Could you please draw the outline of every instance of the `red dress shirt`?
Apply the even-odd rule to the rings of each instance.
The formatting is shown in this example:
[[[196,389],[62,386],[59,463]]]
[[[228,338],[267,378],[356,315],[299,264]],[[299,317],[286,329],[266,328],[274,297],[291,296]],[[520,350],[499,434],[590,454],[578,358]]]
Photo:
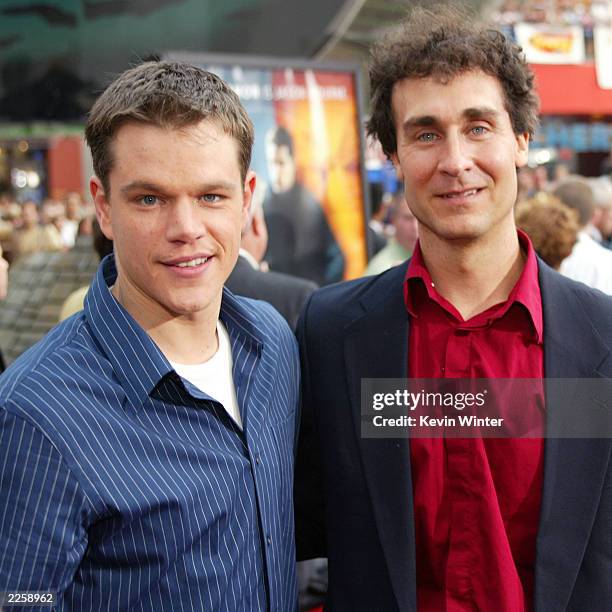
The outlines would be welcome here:
[[[418,611],[452,612],[467,611],[521,612],[532,609],[536,541],[541,501],[544,444],[542,439],[482,439],[412,439],[410,443],[415,519]],[[405,299],[410,318],[408,375],[412,378],[543,378],[542,311],[536,258],[528,237],[519,231],[520,245],[527,256],[523,271],[507,300],[465,321],[454,306],[437,293],[417,245],[406,275]],[[543,415],[544,398],[541,392],[531,398]]]

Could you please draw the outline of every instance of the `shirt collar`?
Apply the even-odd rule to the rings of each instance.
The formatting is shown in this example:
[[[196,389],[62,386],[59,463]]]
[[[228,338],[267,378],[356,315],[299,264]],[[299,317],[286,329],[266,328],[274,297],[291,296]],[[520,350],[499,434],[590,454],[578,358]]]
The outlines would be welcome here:
[[[245,249],[241,248],[239,250],[239,256],[241,256],[250,264],[253,269],[258,270],[260,269],[258,263],[251,253]]]
[[[488,314],[493,318],[498,318],[504,315],[511,306],[515,303],[521,304],[526,310],[529,316],[537,342],[542,344],[543,336],[543,320],[541,295],[538,278],[537,258],[529,237],[522,230],[517,229],[520,247],[526,253],[526,261],[520,276],[505,302],[493,306],[482,313],[477,314],[472,319]],[[415,282],[425,287],[429,299],[436,302],[455,317],[461,318],[455,307],[438,293],[425,264],[418,240],[406,273],[404,295],[407,310],[411,316],[416,317],[418,308],[415,298]]]
[[[84,311],[95,338],[108,358],[121,385],[132,404],[137,407],[142,406],[162,379],[174,370],[160,349],[147,333],[115,298],[110,289],[118,277],[113,253],[102,260],[84,302]],[[224,289],[221,308],[220,317],[228,330],[231,339],[238,337],[242,338],[248,346],[259,352],[263,343],[263,339],[251,312],[242,304],[242,300]]]

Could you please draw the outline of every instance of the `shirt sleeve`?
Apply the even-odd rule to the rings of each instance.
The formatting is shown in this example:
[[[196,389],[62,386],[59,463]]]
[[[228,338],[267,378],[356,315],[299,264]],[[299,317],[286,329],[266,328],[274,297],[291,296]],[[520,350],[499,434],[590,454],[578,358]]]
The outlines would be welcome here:
[[[42,591],[55,593],[58,601],[72,581],[87,545],[85,524],[89,505],[82,488],[56,448],[42,432],[28,421],[0,408],[0,591]]]

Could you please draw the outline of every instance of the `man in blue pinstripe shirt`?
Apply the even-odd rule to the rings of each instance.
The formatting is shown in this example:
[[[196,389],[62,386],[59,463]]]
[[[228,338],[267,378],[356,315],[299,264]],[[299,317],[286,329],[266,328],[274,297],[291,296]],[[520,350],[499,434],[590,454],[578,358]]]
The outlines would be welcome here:
[[[90,185],[102,231],[114,241],[115,254],[103,259],[82,311],[63,323],[16,361],[0,380],[0,591],[51,591],[60,610],[272,610],[282,612],[296,608],[292,482],[299,366],[294,338],[279,314],[266,304],[234,296],[222,287],[235,263],[256,179],[249,168],[254,128],[235,94],[218,77],[188,65],[152,61],[121,74],[95,102],[85,131],[97,172]]]

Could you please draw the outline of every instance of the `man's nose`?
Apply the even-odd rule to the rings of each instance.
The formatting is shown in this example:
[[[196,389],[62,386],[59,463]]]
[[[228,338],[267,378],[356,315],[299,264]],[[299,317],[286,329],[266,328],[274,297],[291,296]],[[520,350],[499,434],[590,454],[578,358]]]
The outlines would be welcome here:
[[[451,176],[457,176],[473,168],[473,153],[471,144],[459,133],[452,133],[446,136],[443,146],[440,150],[441,155],[439,162],[439,167],[440,171]]]
[[[200,208],[200,203],[189,197],[182,197],[173,202],[168,209],[168,215],[166,221],[166,231],[167,239],[172,242],[193,242],[205,234],[205,225],[203,221],[203,214]]]

